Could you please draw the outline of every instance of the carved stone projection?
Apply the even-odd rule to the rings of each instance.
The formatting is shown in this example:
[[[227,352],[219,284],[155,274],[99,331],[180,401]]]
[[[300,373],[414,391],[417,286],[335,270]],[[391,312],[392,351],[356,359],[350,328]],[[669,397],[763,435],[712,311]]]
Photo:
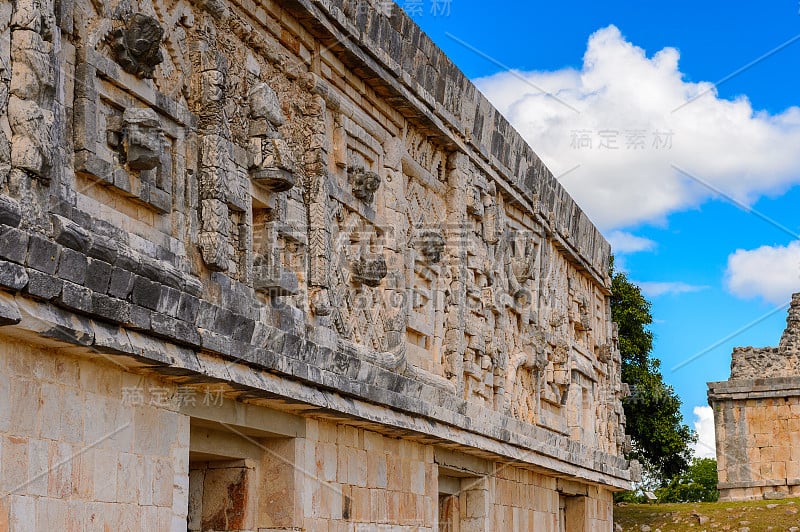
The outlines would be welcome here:
[[[123,133],[121,146],[124,150],[125,160],[130,168],[136,170],[152,170],[158,167],[161,161],[161,156],[165,142],[158,116],[152,109],[125,109],[122,119],[123,125]]]
[[[162,63],[164,59],[161,50],[161,43],[164,36],[164,30],[156,19],[137,12],[127,20],[124,27],[118,28],[108,35],[108,41],[116,61],[121,65],[126,72],[142,78],[152,78],[155,67]]]
[[[425,231],[420,236],[418,246],[420,252],[427,261],[432,264],[437,264],[441,262],[445,247],[445,240],[441,233],[436,231]]]
[[[227,100],[226,79],[228,68],[227,57],[217,49],[216,29],[209,20],[204,28],[204,39],[192,59],[195,75],[192,81],[193,90],[191,100],[199,112],[199,132],[200,136],[199,171],[200,226],[199,244],[203,260],[208,268],[215,271],[229,271],[234,269],[235,249],[232,244],[232,237],[238,231],[236,213],[245,210],[229,201],[228,182],[235,175],[230,127],[225,110]]]
[[[258,83],[250,91],[249,97],[250,111],[250,125],[251,157],[250,172],[251,178],[256,185],[273,192],[283,192],[291,189],[295,184],[294,174],[295,168],[293,157],[286,143],[278,129],[285,121],[275,92],[265,83]]]
[[[372,257],[368,256],[361,256],[352,264],[352,274],[354,282],[360,285],[364,285],[368,287],[375,288],[379,286],[388,273],[386,262],[383,256]]]
[[[376,193],[381,183],[380,177],[377,173],[360,168],[356,168],[350,174],[350,180],[352,185],[353,195],[367,204],[372,204]]]
[[[283,268],[288,246],[294,247],[301,242],[292,238],[289,231],[283,231],[277,213],[286,203],[276,201],[275,193],[290,191],[295,185],[295,161],[287,143],[278,129],[286,122],[276,93],[267,83],[257,82],[248,93],[249,113],[249,175],[253,184],[273,195],[267,200],[273,205],[262,214],[272,220],[261,225],[258,215],[253,215],[254,240],[258,231],[262,236],[261,244],[253,247],[253,283],[256,290],[272,296],[296,295],[298,291],[296,274]]]

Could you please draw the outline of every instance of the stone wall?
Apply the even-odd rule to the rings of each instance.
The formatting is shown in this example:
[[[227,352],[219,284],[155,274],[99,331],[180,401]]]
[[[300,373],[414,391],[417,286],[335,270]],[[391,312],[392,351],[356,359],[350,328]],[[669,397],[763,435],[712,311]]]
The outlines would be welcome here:
[[[734,350],[731,367],[731,377],[729,381],[709,383],[709,402],[714,411],[719,484],[722,500],[744,500],[793,496],[800,494],[800,372],[797,367],[797,336],[800,313],[800,294],[795,294],[788,314],[786,330],[778,348],[738,348]]]
[[[505,501],[492,484],[497,464],[515,462],[515,470],[536,470],[546,488],[591,530],[611,527],[605,505],[611,491],[629,486],[619,353],[609,307],[608,244],[517,133],[396,5],[389,15],[377,2],[302,0],[59,1],[19,0],[0,4],[0,337],[87,358],[100,357],[128,373],[167,383],[172,401],[164,411],[188,412],[196,442],[219,442],[227,454],[202,445],[189,453],[196,528],[217,522],[220,485],[237,494],[238,523],[266,519],[259,480],[266,469],[285,481],[293,528],[338,521],[338,502],[315,507],[311,486],[289,463],[317,470],[310,460],[318,440],[302,420],[317,419],[423,445],[413,452],[426,473],[426,491],[402,474],[393,488],[340,476],[338,461],[352,455],[371,457],[364,441],[318,439],[337,461],[336,485],[362,513],[367,494],[379,489],[388,508],[370,509],[370,524],[435,527],[435,518],[417,508],[434,502],[465,527],[488,529],[508,511],[557,526],[560,505]],[[248,413],[253,405],[291,416],[284,427],[227,417],[221,430],[211,409],[183,410],[174,398],[205,393],[211,385]],[[471,477],[481,482],[449,499],[427,485],[440,448],[485,460],[478,473],[456,469],[441,482],[448,491]],[[161,427],[161,409],[142,409],[142,417]],[[273,463],[253,448],[267,447],[286,460]],[[224,437],[226,427],[237,427],[245,442]],[[577,488],[554,484],[556,478],[571,478]]]
[[[189,417],[168,408],[132,402],[131,390],[156,390],[168,397],[174,395],[175,388],[171,384],[133,374],[107,360],[100,362],[69,355],[59,348],[42,349],[14,341],[0,343],[0,530],[178,530],[181,524],[185,527],[186,513],[189,437]]]
[[[16,340],[4,343],[0,360],[0,429],[0,469],[2,473],[0,519],[1,530],[186,530],[188,512],[190,530],[205,530],[215,522],[218,530],[434,530],[448,518],[440,514],[444,500],[455,497],[458,530],[558,530],[559,508],[564,509],[568,530],[609,530],[612,523],[612,491],[558,478],[509,464],[483,459],[408,438],[394,437],[346,424],[278,413],[265,406],[245,405],[218,393],[216,388],[187,388],[157,378],[141,366],[119,366],[102,355],[89,359],[61,349],[36,347]],[[456,482],[455,495],[447,490]]]

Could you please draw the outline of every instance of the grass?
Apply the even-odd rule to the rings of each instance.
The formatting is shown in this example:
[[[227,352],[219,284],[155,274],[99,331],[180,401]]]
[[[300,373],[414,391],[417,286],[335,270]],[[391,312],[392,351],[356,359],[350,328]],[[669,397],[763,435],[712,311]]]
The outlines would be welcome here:
[[[659,528],[661,532],[704,531],[739,531],[746,528],[751,532],[778,531],[786,531],[793,527],[800,527],[800,499],[784,499],[786,500],[767,501],[670,504],[630,504],[623,506],[614,506],[614,522],[621,525],[624,532],[640,532],[642,525],[647,525],[654,532]]]

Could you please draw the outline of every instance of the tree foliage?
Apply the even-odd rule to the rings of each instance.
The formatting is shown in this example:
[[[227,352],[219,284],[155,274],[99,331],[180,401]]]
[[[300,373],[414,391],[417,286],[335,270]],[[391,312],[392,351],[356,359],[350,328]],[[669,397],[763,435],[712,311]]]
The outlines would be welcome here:
[[[694,459],[686,472],[673,478],[667,486],[656,490],[656,494],[660,502],[672,503],[681,502],[716,502],[720,496],[717,487],[717,461],[710,458]]]
[[[694,432],[684,424],[680,410],[681,402],[673,388],[664,382],[660,369],[660,361],[652,356],[653,334],[648,328],[652,323],[651,305],[642,294],[640,288],[631,282],[623,272],[614,272],[612,260],[611,274],[612,282],[611,310],[613,319],[619,326],[619,345],[622,358],[622,380],[630,386],[632,395],[623,402],[627,423],[626,433],[631,436],[633,448],[628,458],[640,460],[646,472],[660,480],[659,484],[664,486],[672,479],[686,471],[691,462],[692,454],[691,446],[696,439]]]

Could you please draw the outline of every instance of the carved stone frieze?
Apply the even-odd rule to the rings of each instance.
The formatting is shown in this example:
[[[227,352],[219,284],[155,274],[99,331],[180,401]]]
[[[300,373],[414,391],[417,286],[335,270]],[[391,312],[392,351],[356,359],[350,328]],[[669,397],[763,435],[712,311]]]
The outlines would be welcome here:
[[[474,474],[475,441],[483,458],[529,461],[528,481],[550,470],[597,486],[612,478],[614,489],[625,489],[621,363],[608,308],[607,245],[534,155],[483,98],[404,17],[374,18],[371,9],[353,19],[355,2],[234,2],[226,0],[0,0],[0,263],[11,272],[0,289],[2,303],[0,325],[25,327],[25,342],[44,330],[48,344],[80,343],[68,353],[109,352],[130,358],[132,371],[156,372],[176,383],[225,385],[225,399],[290,412],[300,428],[329,415],[339,423],[363,425],[364,439],[414,432],[431,444],[461,442],[464,457],[415,456],[431,467],[456,458]],[[158,522],[187,523],[180,509],[160,505]],[[185,436],[196,424],[170,406],[164,414],[181,418]],[[328,519],[305,518],[285,528],[323,526]],[[183,476],[193,435],[181,439]],[[384,48],[389,39],[404,44],[399,58]],[[763,368],[762,352],[742,362]],[[508,475],[498,470],[491,483],[506,483]],[[336,433],[344,450],[352,433]],[[788,337],[786,349],[800,352]]]

